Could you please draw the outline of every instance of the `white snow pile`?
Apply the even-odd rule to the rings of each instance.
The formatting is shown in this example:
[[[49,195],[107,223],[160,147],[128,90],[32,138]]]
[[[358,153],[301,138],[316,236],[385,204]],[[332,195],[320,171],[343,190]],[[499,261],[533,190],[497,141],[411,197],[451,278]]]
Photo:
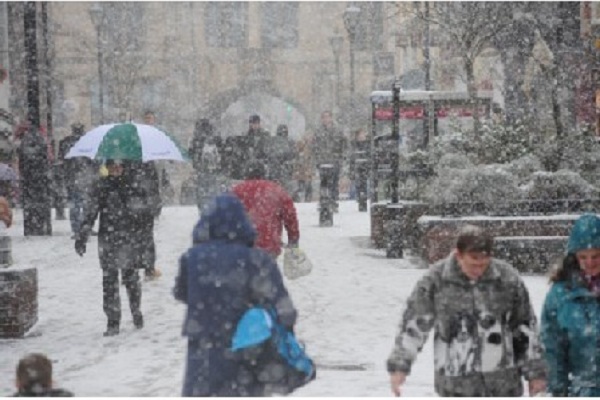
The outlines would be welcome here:
[[[474,164],[471,161],[466,155],[458,153],[449,153],[442,156],[439,161],[435,169],[438,175],[444,171],[451,169],[470,169],[474,168]]]
[[[434,178],[428,189],[426,197],[432,204],[437,205],[452,202],[482,202],[492,207],[497,204],[502,200],[512,199],[517,200],[522,198],[522,193],[514,176],[510,174],[497,165],[481,165],[476,168],[460,169],[446,169],[438,171],[438,176]]]
[[[528,154],[515,160],[510,163],[506,164],[506,171],[514,176],[518,180],[520,184],[524,184],[530,181],[532,174],[543,170],[543,166],[539,158],[532,154]]]
[[[597,198],[599,193],[598,189],[589,183],[576,172],[565,170],[560,170],[556,172],[539,171],[532,174],[531,181],[522,187],[528,199],[574,199]]]

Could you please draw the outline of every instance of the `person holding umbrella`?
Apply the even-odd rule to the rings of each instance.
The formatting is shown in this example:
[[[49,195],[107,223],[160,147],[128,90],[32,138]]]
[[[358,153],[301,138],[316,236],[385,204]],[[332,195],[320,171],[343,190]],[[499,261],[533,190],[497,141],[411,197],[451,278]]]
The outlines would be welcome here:
[[[75,250],[82,257],[86,251],[86,243],[95,220],[99,217],[98,242],[98,255],[103,274],[103,308],[108,320],[105,336],[117,335],[120,331],[121,309],[119,294],[119,273],[127,292],[134,326],[139,329],[145,325],[141,309],[141,285],[138,269],[144,265],[138,261],[143,259],[141,243],[145,238],[140,229],[140,213],[146,206],[149,196],[146,185],[139,185],[136,181],[136,164],[158,159],[187,160],[187,156],[170,136],[153,127],[129,123],[103,125],[95,128],[85,134],[70,150],[66,158],[82,156],[104,160],[108,175],[97,180],[90,191],[89,200],[84,207],[84,217],[75,241]]]
[[[103,308],[108,320],[105,336],[112,336],[119,333],[121,310],[119,291],[119,272],[126,290],[133,319],[134,326],[140,330],[144,324],[141,308],[141,286],[139,274],[135,262],[140,259],[142,255],[135,253],[140,251],[138,233],[136,227],[137,218],[135,210],[136,201],[146,195],[133,184],[133,168],[130,161],[109,159],[105,163],[109,175],[100,179],[94,184],[90,193],[88,205],[84,208],[84,217],[75,241],[75,251],[82,257],[86,251],[86,244],[92,227],[99,215],[98,246],[98,252],[100,264],[103,272]]]

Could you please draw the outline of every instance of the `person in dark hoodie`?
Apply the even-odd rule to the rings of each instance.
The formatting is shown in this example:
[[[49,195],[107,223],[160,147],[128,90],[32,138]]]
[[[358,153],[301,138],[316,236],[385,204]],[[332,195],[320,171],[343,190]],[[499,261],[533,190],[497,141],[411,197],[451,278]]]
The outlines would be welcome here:
[[[208,119],[200,119],[195,126],[193,138],[189,148],[189,153],[196,176],[196,184],[197,188],[196,193],[197,205],[200,212],[204,203],[210,198],[220,192],[222,182],[221,175],[222,149],[223,145],[220,137]]]
[[[52,369],[52,363],[45,355],[38,353],[32,353],[24,357],[19,361],[16,371],[16,382],[17,392],[13,397],[74,397],[73,393],[63,389],[53,388]]]
[[[281,377],[272,375],[278,368],[269,368],[269,358],[255,353],[250,359],[246,353],[241,354],[231,351],[232,338],[238,321],[249,308],[254,306],[273,307],[277,312],[280,322],[288,329],[293,329],[297,314],[276,263],[266,252],[254,247],[256,232],[246,214],[241,201],[231,194],[222,194],[215,197],[206,207],[193,231],[193,246],[181,256],[179,271],[173,292],[175,298],[188,305],[182,334],[188,338],[187,362],[182,396],[202,397],[207,396],[266,396],[287,391],[282,386]]]
[[[134,325],[139,330],[145,325],[141,311],[141,287],[138,269],[145,266],[138,261],[143,258],[139,242],[144,239],[144,229],[140,226],[139,207],[148,197],[143,185],[134,185],[136,172],[130,161],[118,160],[107,160],[105,164],[109,175],[98,180],[91,189],[89,200],[84,208],[84,217],[75,241],[75,250],[81,257],[85,253],[87,241],[95,221],[99,214],[98,249],[100,265],[103,271],[103,308],[108,320],[105,336],[118,335],[121,317],[121,309],[119,291],[119,271],[128,296]]]

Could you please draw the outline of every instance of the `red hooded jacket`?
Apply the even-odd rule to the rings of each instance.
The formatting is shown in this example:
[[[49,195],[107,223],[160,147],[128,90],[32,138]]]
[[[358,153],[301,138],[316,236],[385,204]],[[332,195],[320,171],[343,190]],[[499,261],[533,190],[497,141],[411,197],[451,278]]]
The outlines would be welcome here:
[[[264,250],[276,257],[281,253],[281,241],[282,231],[284,225],[288,235],[288,243],[297,243],[299,239],[299,228],[296,210],[292,199],[281,186],[274,182],[266,180],[246,180],[234,186],[231,190],[242,202],[258,233],[255,246]]]

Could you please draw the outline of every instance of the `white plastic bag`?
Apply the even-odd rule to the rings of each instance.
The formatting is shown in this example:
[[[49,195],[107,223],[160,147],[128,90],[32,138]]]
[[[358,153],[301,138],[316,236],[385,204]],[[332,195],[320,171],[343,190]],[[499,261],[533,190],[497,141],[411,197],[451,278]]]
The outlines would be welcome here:
[[[313,267],[305,252],[298,248],[288,248],[290,247],[284,249],[283,272],[287,279],[293,280],[307,275],[311,272]]]

